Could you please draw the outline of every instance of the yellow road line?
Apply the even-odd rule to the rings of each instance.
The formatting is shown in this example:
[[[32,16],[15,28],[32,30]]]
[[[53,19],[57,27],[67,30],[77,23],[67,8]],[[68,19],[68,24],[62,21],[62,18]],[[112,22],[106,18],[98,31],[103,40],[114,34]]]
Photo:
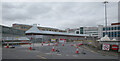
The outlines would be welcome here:
[[[42,57],[44,56],[36,55],[39,57],[43,59],[47,59],[48,58]]]

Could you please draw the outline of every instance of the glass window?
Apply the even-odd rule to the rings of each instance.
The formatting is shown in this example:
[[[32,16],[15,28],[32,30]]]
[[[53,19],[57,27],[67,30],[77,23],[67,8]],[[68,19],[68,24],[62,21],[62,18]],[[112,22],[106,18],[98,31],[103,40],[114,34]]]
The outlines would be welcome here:
[[[114,38],[115,37],[117,36],[117,32],[114,32],[115,34]]]
[[[113,26],[112,29],[113,31]]]
[[[29,28],[22,26],[24,27],[20,27],[23,29],[27,29]]]
[[[108,32],[108,37],[112,37],[110,35],[110,32]]]
[[[111,30],[111,27],[109,27],[109,30]]]
[[[118,32],[118,37],[120,37],[120,32]]]
[[[105,36],[105,32],[103,32],[103,38]]]
[[[112,37],[114,37],[114,33],[112,31]]]
[[[113,27],[116,29],[113,30],[117,30],[117,27]]]
[[[105,28],[103,28],[103,31],[105,31]]]
[[[112,37],[112,32],[110,32],[110,37]]]
[[[118,30],[120,30],[120,27],[118,27]]]
[[[107,27],[106,30],[109,30],[109,27]]]
[[[79,34],[79,31],[76,31],[76,34]]]

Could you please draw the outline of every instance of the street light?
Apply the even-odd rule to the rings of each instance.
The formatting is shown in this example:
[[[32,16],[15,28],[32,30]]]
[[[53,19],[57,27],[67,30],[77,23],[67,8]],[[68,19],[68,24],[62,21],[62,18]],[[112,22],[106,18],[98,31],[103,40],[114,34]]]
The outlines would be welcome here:
[[[106,4],[109,2],[105,1],[103,2],[105,6],[104,5],[105,9],[105,27],[106,29],[105,28],[106,34],[107,36],[107,13]]]

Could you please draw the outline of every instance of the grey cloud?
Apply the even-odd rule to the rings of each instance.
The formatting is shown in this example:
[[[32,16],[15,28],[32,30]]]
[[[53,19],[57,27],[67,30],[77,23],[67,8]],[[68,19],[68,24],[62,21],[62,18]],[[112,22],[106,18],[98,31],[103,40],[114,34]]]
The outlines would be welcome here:
[[[68,28],[73,28],[81,26],[96,26],[100,24],[104,24],[104,7],[103,3],[98,2],[94,2],[92,3],[88,2],[84,3],[86,2],[75,3],[71,2],[73,3],[57,3],[53,2],[55,3],[18,3],[20,4],[15,3],[11,3],[7,4],[8,3],[3,3],[3,19],[5,24],[6,22],[6,21],[17,22],[28,24],[38,23],[44,26],[48,26],[55,27],[63,29]],[[108,12],[109,24],[115,21],[112,20],[118,21],[117,20],[117,11],[114,10],[117,9],[117,3],[109,3],[107,8],[108,10]]]

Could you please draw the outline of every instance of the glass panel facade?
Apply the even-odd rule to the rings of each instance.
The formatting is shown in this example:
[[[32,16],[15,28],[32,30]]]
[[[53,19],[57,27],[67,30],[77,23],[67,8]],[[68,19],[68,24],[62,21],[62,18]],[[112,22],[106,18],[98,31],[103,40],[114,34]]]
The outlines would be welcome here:
[[[118,32],[118,37],[120,37],[120,32]]]
[[[80,34],[83,34],[83,27],[80,27]]]
[[[103,28],[103,31],[105,31],[105,28]]]
[[[117,31],[120,30],[120,26],[116,26],[114,27],[107,27],[107,35],[110,37],[120,37],[119,33],[120,35],[120,32]],[[103,31],[103,38],[106,33],[104,32],[106,31],[105,26],[103,29],[104,33]]]
[[[25,35],[25,31],[20,30],[11,28],[9,27],[4,27],[3,25],[2,29],[2,33],[5,34],[9,34],[13,35],[11,34],[16,35]]]
[[[105,36],[105,32],[103,32],[103,38]]]
[[[119,25],[118,30],[120,30],[120,26]]]

